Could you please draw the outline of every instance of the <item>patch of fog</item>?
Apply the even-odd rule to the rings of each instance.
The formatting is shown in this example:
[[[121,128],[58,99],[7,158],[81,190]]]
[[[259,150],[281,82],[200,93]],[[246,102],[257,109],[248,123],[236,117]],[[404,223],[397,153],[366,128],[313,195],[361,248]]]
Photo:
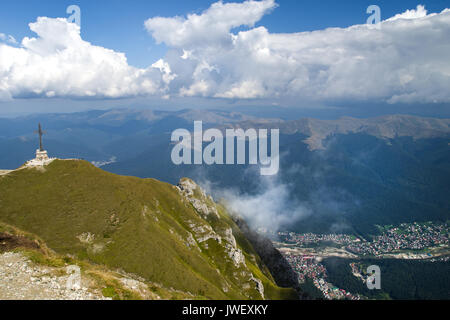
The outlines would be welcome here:
[[[253,230],[261,229],[274,232],[287,230],[311,217],[322,217],[330,232],[334,233],[347,232],[352,229],[347,218],[347,213],[361,205],[360,201],[350,192],[340,187],[328,185],[328,166],[306,167],[296,163],[285,169],[282,175],[264,177],[259,175],[257,166],[249,168],[242,173],[252,185],[258,185],[257,189],[252,192],[243,192],[239,190],[239,186],[229,187],[220,187],[217,182],[209,178],[207,172],[200,170],[196,172],[196,179],[205,191],[224,204],[230,212],[244,218]],[[294,193],[294,185],[285,181],[282,176],[298,177],[298,182],[305,178],[310,181],[311,189],[300,199],[300,195]],[[317,154],[319,158],[324,158],[326,150]]]
[[[117,162],[117,157],[113,156],[108,160],[102,161],[92,161],[91,163],[95,166],[99,168],[103,166]]]
[[[292,197],[291,192],[291,188],[289,184],[281,182],[278,176],[256,176],[259,181],[259,185],[258,192],[252,194],[239,192],[236,188],[221,188],[217,187],[209,180],[203,178],[199,182],[205,190],[223,203],[232,214],[238,215],[245,219],[251,228],[255,230],[262,229],[276,232],[296,223],[311,214],[311,210],[306,205]]]

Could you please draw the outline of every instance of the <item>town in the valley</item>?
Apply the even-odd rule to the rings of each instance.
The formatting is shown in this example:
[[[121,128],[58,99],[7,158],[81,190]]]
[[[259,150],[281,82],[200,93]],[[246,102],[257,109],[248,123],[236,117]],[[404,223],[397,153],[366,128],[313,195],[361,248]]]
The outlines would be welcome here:
[[[450,234],[449,223],[435,223],[431,222],[415,223],[404,223],[397,226],[379,226],[380,233],[369,240],[359,236],[344,234],[318,234],[308,233],[304,234],[281,231],[271,235],[276,237],[274,243],[292,267],[297,274],[300,283],[310,280],[326,299],[342,299],[357,300],[366,298],[359,294],[349,292],[334,285],[327,280],[327,270],[322,260],[328,258],[347,258],[357,260],[366,258],[383,259],[394,259],[425,260],[430,262],[441,261],[448,261],[450,257],[449,238]],[[350,265],[353,275],[363,282],[367,281],[367,275],[360,264],[353,261]]]

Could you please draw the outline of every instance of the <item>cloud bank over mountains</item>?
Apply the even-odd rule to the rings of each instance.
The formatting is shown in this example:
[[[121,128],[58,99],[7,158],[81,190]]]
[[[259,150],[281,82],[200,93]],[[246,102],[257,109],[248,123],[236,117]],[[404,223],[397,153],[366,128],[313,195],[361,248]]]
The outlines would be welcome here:
[[[200,14],[190,14],[185,17],[154,17],[145,21],[145,28],[157,43],[163,43],[169,48],[166,56],[145,69],[130,66],[124,54],[91,44],[81,39],[79,27],[61,18],[56,19],[41,17],[29,25],[37,38],[24,38],[19,46],[0,40],[0,100],[31,97],[98,98],[123,98],[140,96],[179,97],[197,97],[231,99],[303,99],[311,101],[359,101],[374,100],[392,103],[419,103],[450,102],[450,10],[429,14],[422,5],[381,22],[379,28],[366,25],[356,25],[346,28],[331,28],[310,32],[278,34],[254,25],[278,6],[274,0],[263,0],[238,3],[216,3]]]

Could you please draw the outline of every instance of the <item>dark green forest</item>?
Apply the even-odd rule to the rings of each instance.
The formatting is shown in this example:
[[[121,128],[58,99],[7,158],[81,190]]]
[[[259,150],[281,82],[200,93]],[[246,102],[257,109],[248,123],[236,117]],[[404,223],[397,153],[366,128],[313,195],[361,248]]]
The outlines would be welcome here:
[[[450,299],[450,262],[433,262],[410,260],[386,259],[367,259],[359,260],[336,258],[327,258],[323,262],[328,272],[328,281],[340,288],[347,290],[353,293],[359,293],[371,299],[396,299],[409,300],[414,299],[427,300]],[[376,265],[380,267],[381,271],[381,290],[369,290],[363,282],[352,274],[350,264],[352,262],[360,262],[363,266],[364,270],[371,265]]]

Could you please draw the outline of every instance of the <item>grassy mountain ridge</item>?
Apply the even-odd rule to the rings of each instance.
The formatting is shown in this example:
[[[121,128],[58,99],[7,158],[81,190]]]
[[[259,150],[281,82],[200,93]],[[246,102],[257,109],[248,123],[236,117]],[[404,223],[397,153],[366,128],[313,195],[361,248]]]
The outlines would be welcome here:
[[[216,299],[269,299],[294,298],[295,291],[277,287],[270,273],[243,234],[221,206],[217,205],[192,181],[185,179],[176,187],[156,180],[119,176],[103,171],[84,161],[72,160],[56,160],[44,168],[21,168],[0,177],[0,221],[37,235],[44,240],[49,247],[60,254],[70,255],[138,275],[148,280],[192,295],[199,298]]]

